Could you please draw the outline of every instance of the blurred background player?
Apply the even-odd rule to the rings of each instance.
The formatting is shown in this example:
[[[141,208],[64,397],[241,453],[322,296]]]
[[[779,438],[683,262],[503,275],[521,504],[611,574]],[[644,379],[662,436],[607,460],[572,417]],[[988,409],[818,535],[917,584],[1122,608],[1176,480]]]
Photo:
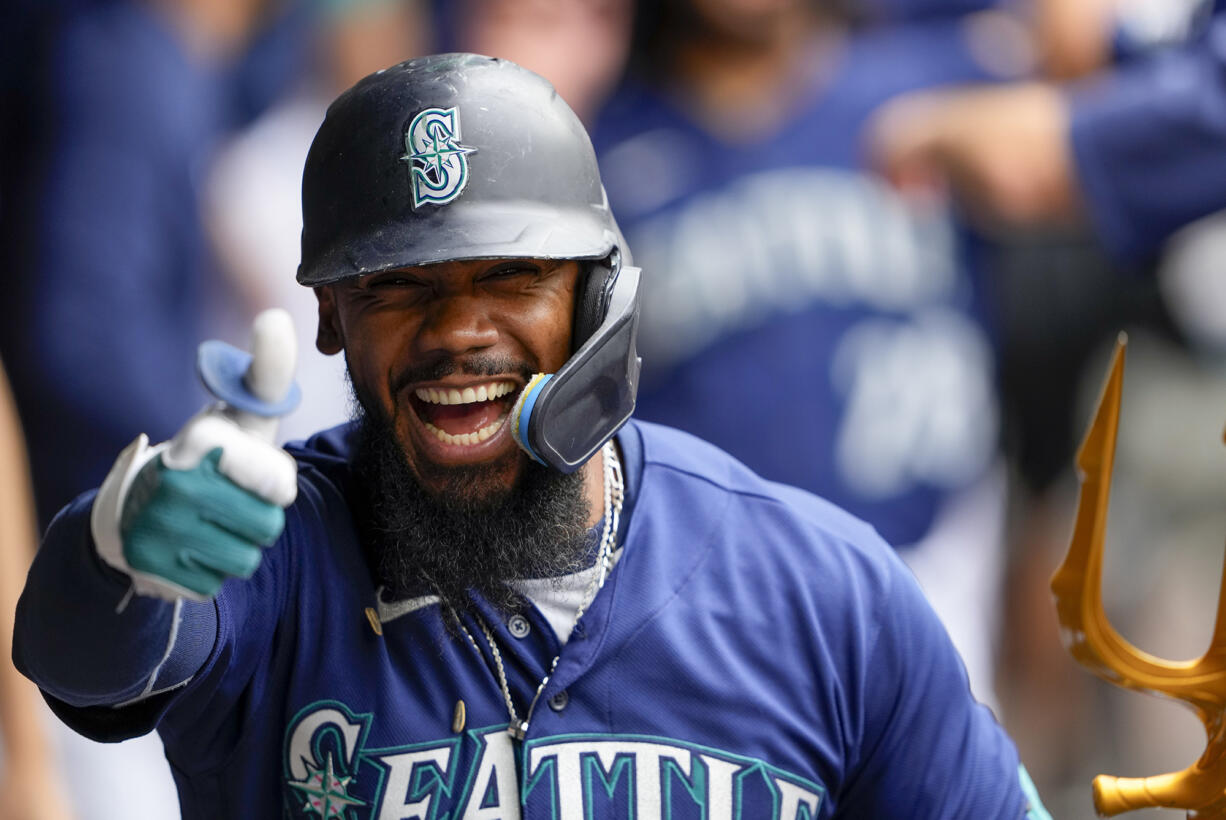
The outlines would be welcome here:
[[[640,336],[645,365],[637,415],[680,427],[721,445],[763,475],[817,492],[871,522],[910,561],[968,663],[974,691],[993,703],[994,625],[1002,548],[1004,484],[997,460],[998,428],[991,307],[970,241],[942,201],[908,202],[878,181],[862,164],[862,128],[876,109],[895,96],[918,88],[1015,76],[1027,67],[1004,20],[971,27],[959,16],[940,14],[915,23],[856,27],[858,8],[810,0],[671,0],[641,9],[630,78],[603,111],[594,133],[614,208],[642,266],[650,271]]]
[[[5,269],[11,271],[1,339],[28,439],[40,522],[107,469],[105,453],[130,437],[138,419],[171,433],[184,411],[199,404],[203,395],[191,374],[178,375],[172,365],[192,356],[197,343],[225,311],[216,310],[226,299],[199,217],[199,197],[209,159],[223,137],[263,109],[298,72],[301,12],[291,4],[264,0],[78,0],[32,6],[22,24],[7,29],[13,49],[26,57],[9,78],[5,141],[3,215]]]

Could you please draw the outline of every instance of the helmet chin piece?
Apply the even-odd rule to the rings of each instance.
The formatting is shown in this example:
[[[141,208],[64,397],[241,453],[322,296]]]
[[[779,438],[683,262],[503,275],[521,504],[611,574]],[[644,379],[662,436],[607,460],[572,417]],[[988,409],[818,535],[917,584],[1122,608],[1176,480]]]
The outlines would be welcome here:
[[[584,463],[629,419],[634,409],[641,363],[636,347],[641,272],[639,268],[627,267],[620,270],[611,284],[608,308],[601,324],[555,374],[537,374],[523,390],[511,413],[512,434],[518,444],[535,460],[566,473],[573,472]]]
[[[584,260],[574,305],[572,355],[558,372],[524,390],[512,416],[514,437],[534,459],[568,473],[578,468],[628,419],[634,408],[640,367],[635,345],[640,270],[628,267],[630,254],[608,205],[591,143],[580,121],[545,79],[511,62],[469,54],[445,54],[413,59],[366,77],[334,101],[311,146],[304,169],[302,255],[297,278],[302,285],[317,286],[360,275],[449,261],[504,258]]]

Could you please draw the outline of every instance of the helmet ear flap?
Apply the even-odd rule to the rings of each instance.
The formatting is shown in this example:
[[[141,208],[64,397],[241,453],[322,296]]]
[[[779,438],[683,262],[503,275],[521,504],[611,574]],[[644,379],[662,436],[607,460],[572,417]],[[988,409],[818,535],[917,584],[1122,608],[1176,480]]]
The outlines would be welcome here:
[[[621,266],[619,251],[615,248],[606,258],[585,263],[581,270],[576,284],[575,305],[572,328],[571,353],[575,352],[592,336],[603,321],[608,312],[611,294]]]

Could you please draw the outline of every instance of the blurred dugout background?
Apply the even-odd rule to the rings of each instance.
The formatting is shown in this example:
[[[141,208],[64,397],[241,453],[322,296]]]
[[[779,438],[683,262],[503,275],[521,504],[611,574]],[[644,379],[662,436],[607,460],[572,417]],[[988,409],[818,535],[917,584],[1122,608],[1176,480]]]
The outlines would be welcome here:
[[[614,207],[648,279],[643,416],[697,430],[767,474],[824,493],[876,524],[913,564],[966,655],[977,694],[997,710],[1056,818],[1089,818],[1093,774],[1145,775],[1184,768],[1203,750],[1203,734],[1190,712],[1106,686],[1073,664],[1060,645],[1047,581],[1065,551],[1076,495],[1071,463],[1117,331],[1132,333],[1105,577],[1113,623],[1144,650],[1179,659],[1203,652],[1213,624],[1225,524],[1226,280],[1215,267],[1226,253],[1226,221],[1212,217],[1181,232],[1156,258],[1112,260],[1087,229],[1067,224],[1007,228],[938,190],[902,195],[873,175],[866,142],[878,107],[914,90],[1035,78],[1072,84],[1106,68],[1124,52],[1177,47],[1210,11],[1196,0],[1016,0],[432,0],[9,0],[0,10],[0,254],[4,279],[0,345],[25,432],[40,525],[76,494],[99,483],[118,450],[139,432],[166,439],[206,398],[193,381],[194,346],[205,337],[236,338],[257,310],[276,303],[296,313],[306,400],[281,433],[295,439],[347,417],[343,364],[314,353],[313,296],[296,285],[299,174],[306,149],[330,99],[365,74],[415,54],[462,49],[511,58],[547,76],[591,127]],[[151,740],[131,761],[53,731],[77,817],[170,817],[168,775]],[[98,801],[98,783],[127,783],[137,797]]]

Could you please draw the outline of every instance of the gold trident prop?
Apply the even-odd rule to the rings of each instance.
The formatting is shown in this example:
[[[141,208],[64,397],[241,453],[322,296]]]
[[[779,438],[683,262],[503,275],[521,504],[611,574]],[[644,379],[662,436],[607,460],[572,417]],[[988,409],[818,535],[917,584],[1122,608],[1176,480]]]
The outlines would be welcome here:
[[[1093,803],[1099,815],[1110,816],[1137,809],[1158,807],[1187,810],[1189,820],[1226,820],[1226,669],[1226,619],[1223,607],[1226,586],[1219,596],[1219,607],[1210,649],[1199,659],[1181,662],[1163,660],[1135,648],[1112,628],[1103,609],[1101,593],[1102,558],[1111,478],[1121,400],[1125,339],[1121,334],[1094,419],[1076,458],[1081,488],[1075,527],[1067,556],[1051,580],[1064,643],[1076,660],[1099,676],[1116,685],[1177,700],[1193,709],[1206,727],[1207,749],[1193,765],[1180,772],[1141,778],[1119,778],[1100,774],[1093,780]]]

